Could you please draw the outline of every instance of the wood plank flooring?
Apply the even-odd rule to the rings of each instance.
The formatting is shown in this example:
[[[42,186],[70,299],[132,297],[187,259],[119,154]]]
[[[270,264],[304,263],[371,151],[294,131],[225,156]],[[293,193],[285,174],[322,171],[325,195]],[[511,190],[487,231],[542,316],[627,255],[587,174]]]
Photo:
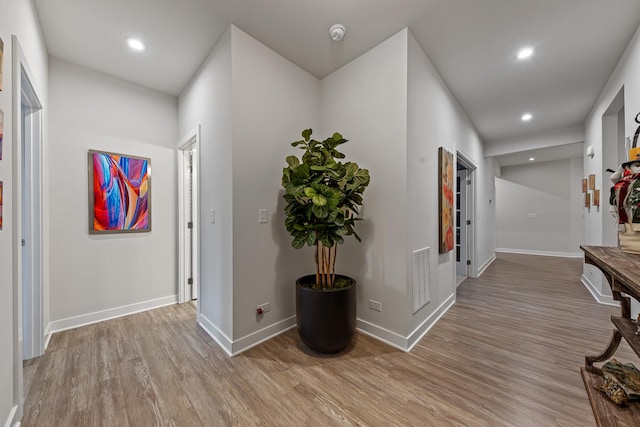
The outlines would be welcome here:
[[[55,334],[45,355],[25,364],[25,388],[27,392],[22,427],[39,426],[466,426],[595,426],[594,419],[579,371],[586,354],[597,354],[606,346],[613,328],[608,317],[619,312],[617,308],[598,305],[580,282],[581,260],[502,254],[479,279],[468,279],[457,288],[457,302],[409,354],[402,352],[360,333],[347,351],[333,356],[318,356],[304,348],[294,329],[231,359],[195,324],[195,309],[191,304],[176,305]],[[623,343],[615,357],[640,365],[630,348]]]

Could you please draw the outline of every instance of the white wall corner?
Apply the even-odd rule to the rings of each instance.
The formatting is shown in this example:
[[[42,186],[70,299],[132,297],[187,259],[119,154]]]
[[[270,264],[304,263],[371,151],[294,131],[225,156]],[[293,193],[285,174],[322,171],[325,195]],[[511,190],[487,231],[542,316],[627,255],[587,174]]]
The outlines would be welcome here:
[[[141,312],[150,310],[178,303],[177,302],[177,294],[169,296],[141,302],[124,306],[114,308],[67,318],[50,322],[46,329],[48,335],[66,330],[88,325]]]
[[[494,252],[489,259],[482,264],[478,269],[476,273],[476,278],[480,277],[491,264],[496,260],[496,256],[495,252]]]
[[[296,316],[292,316],[252,333],[232,342],[231,347],[231,355],[235,356],[270,339],[275,337],[295,327],[296,327]]]
[[[18,406],[14,406],[9,413],[7,418],[4,424],[4,427],[19,427],[20,423],[20,421],[16,419],[16,417],[18,413]]]
[[[207,317],[200,313],[197,317],[197,322],[204,330],[225,352],[229,357],[233,356],[232,352],[233,350],[233,344],[232,340],[223,333],[214,323],[210,321]]]
[[[619,307],[619,303],[612,298],[614,297],[610,296],[601,294],[594,284],[588,279],[588,277],[583,274],[581,277],[581,281],[597,302],[600,304],[612,306]]]

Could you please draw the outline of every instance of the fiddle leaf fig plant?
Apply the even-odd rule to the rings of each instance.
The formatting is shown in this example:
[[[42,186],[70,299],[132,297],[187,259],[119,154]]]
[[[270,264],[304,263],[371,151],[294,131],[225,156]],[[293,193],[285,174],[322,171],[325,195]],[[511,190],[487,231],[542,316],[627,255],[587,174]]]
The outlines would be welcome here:
[[[358,241],[362,241],[354,229],[355,222],[362,219],[355,217],[363,201],[362,196],[370,181],[369,170],[359,168],[358,163],[350,162],[344,163],[335,159],[344,159],[345,155],[336,148],[347,142],[340,133],[335,133],[330,137],[322,141],[311,139],[312,129],[307,129],[302,132],[303,139],[290,144],[305,151],[300,159],[292,154],[286,158],[287,166],[283,169],[282,184],[286,191],[284,197],[286,202],[285,213],[285,226],[293,238],[292,245],[296,250],[306,246],[315,246],[316,278],[316,288],[327,289],[341,286],[335,281],[335,263],[338,244],[344,243],[344,236],[353,235]]]

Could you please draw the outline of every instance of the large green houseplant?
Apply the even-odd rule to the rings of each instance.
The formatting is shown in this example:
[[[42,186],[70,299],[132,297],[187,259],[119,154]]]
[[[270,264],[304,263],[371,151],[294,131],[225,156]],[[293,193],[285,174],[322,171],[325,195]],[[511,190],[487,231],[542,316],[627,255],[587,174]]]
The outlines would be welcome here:
[[[293,155],[286,157],[287,167],[283,168],[282,185],[285,189],[285,226],[293,238],[292,245],[298,250],[306,245],[315,247],[316,273],[299,279],[296,286],[297,300],[298,329],[305,344],[314,349],[325,352],[336,352],[347,344],[330,342],[335,338],[333,331],[342,323],[346,323],[351,332],[343,334],[343,342],[348,334],[349,342],[355,328],[355,279],[335,274],[335,264],[338,245],[344,243],[344,237],[352,235],[360,242],[360,238],[354,230],[355,223],[361,219],[356,217],[363,202],[362,196],[370,181],[368,169],[360,169],[357,163],[339,161],[346,157],[337,147],[347,142],[339,132],[322,141],[311,139],[312,129],[302,131],[303,139],[290,144],[305,151],[300,159]],[[323,325],[319,334],[321,343],[309,343],[315,339],[310,335],[315,335],[315,324]],[[343,293],[351,295],[352,301],[344,302],[339,299]],[[348,311],[349,320],[342,321],[344,310]],[[320,318],[308,318],[310,313],[319,313]]]

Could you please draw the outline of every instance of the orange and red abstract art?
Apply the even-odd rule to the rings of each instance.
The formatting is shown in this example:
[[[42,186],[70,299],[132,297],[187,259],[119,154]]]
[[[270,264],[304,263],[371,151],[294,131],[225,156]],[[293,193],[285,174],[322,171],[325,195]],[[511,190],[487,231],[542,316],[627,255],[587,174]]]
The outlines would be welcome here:
[[[438,153],[438,166],[439,180],[438,178],[439,190],[438,196],[439,202],[439,253],[444,254],[454,249],[454,202],[453,198],[454,184],[454,172],[453,154],[440,146]]]

